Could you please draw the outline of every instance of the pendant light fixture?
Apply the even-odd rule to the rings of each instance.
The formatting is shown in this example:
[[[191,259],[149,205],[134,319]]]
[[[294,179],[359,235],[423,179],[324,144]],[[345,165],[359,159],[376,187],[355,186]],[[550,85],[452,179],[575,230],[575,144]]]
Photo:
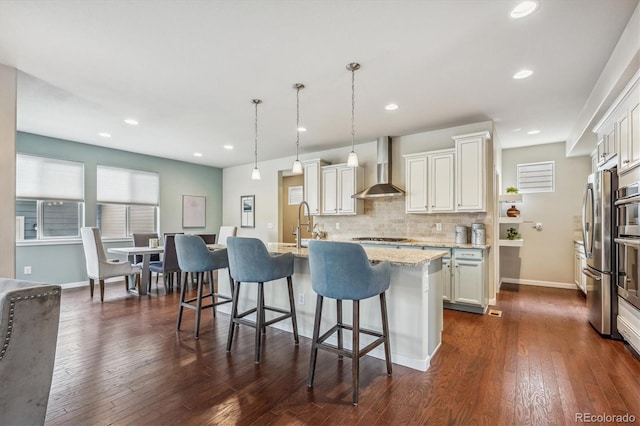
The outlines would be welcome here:
[[[297,83],[292,86],[296,91],[296,159],[293,164],[292,169],[292,174],[297,175],[303,174],[303,170],[302,165],[298,158],[299,150],[300,129],[299,120],[299,96],[300,90],[305,87],[302,83]]]
[[[350,63],[346,66],[347,70],[351,71],[352,79],[351,78],[352,98],[352,108],[351,110],[352,114],[351,118],[352,130],[351,134],[352,136],[352,150],[349,155],[347,161],[347,165],[350,167],[358,167],[359,162],[358,157],[354,149],[355,135],[355,71],[360,70],[360,63]]]
[[[254,157],[254,168],[251,176],[252,180],[261,180],[260,172],[257,165],[257,157],[258,135],[258,105],[263,102],[259,99],[253,99],[252,102],[255,106],[255,134]]]

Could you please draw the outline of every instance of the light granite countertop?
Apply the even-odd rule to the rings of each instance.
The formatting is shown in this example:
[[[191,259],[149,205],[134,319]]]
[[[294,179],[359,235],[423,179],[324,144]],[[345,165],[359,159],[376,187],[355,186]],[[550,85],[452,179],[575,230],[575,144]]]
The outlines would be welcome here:
[[[355,241],[349,238],[329,238],[328,241],[358,242],[357,243],[374,245],[389,246],[421,246],[449,248],[481,249],[485,250],[491,248],[490,244],[475,245],[471,244],[460,244],[450,241],[414,239],[408,239],[405,241],[394,242],[382,241]]]
[[[393,248],[374,248],[366,247],[364,248],[369,260],[373,262],[382,261],[389,261],[392,265],[405,266],[418,266],[429,263],[433,260],[449,255],[448,251],[432,250],[400,250]],[[304,247],[297,249],[295,244],[287,243],[267,243],[268,250],[273,253],[293,253],[295,257],[308,258],[308,249]]]

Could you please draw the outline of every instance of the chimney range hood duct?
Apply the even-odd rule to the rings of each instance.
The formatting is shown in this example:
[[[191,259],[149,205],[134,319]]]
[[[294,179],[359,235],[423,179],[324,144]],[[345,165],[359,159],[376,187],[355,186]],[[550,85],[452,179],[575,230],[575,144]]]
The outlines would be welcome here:
[[[400,197],[404,195],[405,191],[395,186],[390,183],[391,164],[390,145],[390,138],[387,136],[377,138],[377,184],[351,196],[352,198],[361,199],[371,199],[389,197]]]

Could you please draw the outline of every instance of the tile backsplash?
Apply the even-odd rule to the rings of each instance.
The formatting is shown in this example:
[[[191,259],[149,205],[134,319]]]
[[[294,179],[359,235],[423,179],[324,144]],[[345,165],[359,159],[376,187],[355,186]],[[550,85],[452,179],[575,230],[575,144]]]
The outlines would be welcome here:
[[[436,241],[451,242],[455,241],[455,227],[460,224],[470,227],[472,223],[485,223],[487,243],[491,241],[492,231],[492,216],[487,213],[458,213],[436,214],[405,214],[405,198],[385,198],[364,201],[364,214],[352,216],[318,216],[314,217],[314,223],[322,226],[327,233],[328,238],[375,237],[404,237],[414,239],[423,239]],[[442,223],[442,231],[436,230],[437,223]],[[339,223],[340,229],[336,229],[336,223]]]

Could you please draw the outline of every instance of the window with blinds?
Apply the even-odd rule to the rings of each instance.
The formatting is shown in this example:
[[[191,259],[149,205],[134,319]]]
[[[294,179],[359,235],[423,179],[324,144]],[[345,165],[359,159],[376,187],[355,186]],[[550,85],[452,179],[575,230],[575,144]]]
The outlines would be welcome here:
[[[123,238],[130,237],[134,233],[149,233],[158,231],[159,177],[158,173],[104,166],[97,166],[97,195],[96,223],[101,232],[103,238]]]
[[[546,161],[548,162],[543,162],[520,164],[517,165],[517,185],[519,193],[532,193],[553,192],[555,191],[554,182],[554,161]]]
[[[59,238],[76,238],[80,236],[79,229],[83,225],[84,199],[84,163],[37,156],[18,153],[16,157],[16,210],[17,222],[21,224],[20,233],[16,235],[17,241]]]

